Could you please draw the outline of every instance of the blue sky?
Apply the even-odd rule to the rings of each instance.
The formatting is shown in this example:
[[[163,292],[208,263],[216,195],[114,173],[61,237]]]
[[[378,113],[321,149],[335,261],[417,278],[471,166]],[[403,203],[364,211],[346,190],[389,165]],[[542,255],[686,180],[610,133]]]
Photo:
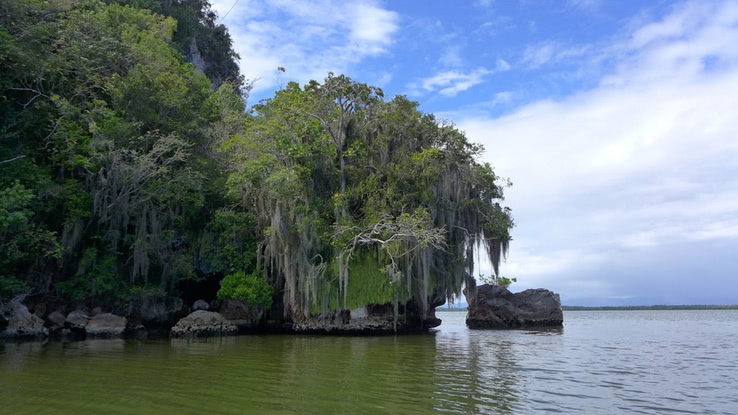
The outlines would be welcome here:
[[[214,7],[224,19],[231,32],[243,74],[256,81],[250,102],[269,97],[282,83],[324,78],[329,70],[384,88],[386,96],[405,94],[421,103],[421,109],[455,123],[471,140],[485,144],[484,160],[493,163],[498,174],[513,180],[506,199],[516,218],[510,255],[501,273],[518,279],[512,290],[543,287],[559,292],[565,305],[712,304],[738,303],[738,99],[738,1],[631,1],[567,0],[556,1],[506,0],[468,2],[426,1],[279,1],[215,0]],[[482,264],[482,272],[489,274],[489,264]]]

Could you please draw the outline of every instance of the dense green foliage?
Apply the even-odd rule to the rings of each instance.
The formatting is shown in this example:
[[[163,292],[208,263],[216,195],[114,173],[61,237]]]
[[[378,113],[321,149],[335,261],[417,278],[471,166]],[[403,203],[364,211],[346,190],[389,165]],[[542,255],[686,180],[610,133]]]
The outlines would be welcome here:
[[[273,289],[258,272],[247,274],[242,271],[231,274],[226,275],[222,282],[221,287],[217,295],[219,299],[236,299],[241,300],[249,304],[260,305],[270,308],[272,304]]]
[[[430,303],[459,294],[462,284],[473,282],[474,262],[481,249],[496,269],[509,241],[512,221],[509,210],[501,205],[504,185],[490,165],[478,162],[483,147],[469,142],[460,130],[416,109],[418,104],[402,96],[386,99],[381,89],[331,74],[321,83],[291,84],[247,111],[244,93],[248,88],[239,72],[230,37],[205,0],[0,0],[0,248],[0,292],[4,297],[25,293],[63,302],[122,308],[130,298],[150,292],[175,297],[187,281],[225,278],[218,296],[268,304],[282,295],[285,315],[301,317],[317,312],[376,303],[413,304],[426,313]]]
[[[254,107],[255,114],[246,120],[242,134],[236,135],[222,146],[232,170],[229,180],[230,194],[241,199],[241,206],[255,213],[258,227],[265,233],[258,250],[264,272],[279,286],[284,286],[286,310],[296,315],[305,315],[318,304],[320,309],[333,308],[334,291],[342,308],[354,306],[348,299],[353,275],[363,275],[362,267],[352,264],[352,258],[373,254],[389,283],[395,305],[401,298],[413,298],[425,312],[432,281],[437,296],[448,297],[458,294],[464,282],[471,283],[476,249],[481,245],[497,270],[501,255],[506,250],[512,221],[508,210],[500,205],[503,190],[490,165],[475,161],[483,150],[480,146],[470,143],[460,131],[418,111],[417,104],[401,96],[385,101],[381,90],[354,81],[346,77],[330,75],[323,83],[312,82],[303,87],[291,82],[273,98]]]
[[[192,58],[193,52],[200,54],[203,59],[204,72],[216,87],[224,83],[228,83],[237,88],[245,87],[243,77],[240,73],[237,62],[239,57],[232,48],[232,40],[225,26],[217,23],[217,17],[207,0],[179,0],[175,1],[161,0],[106,0],[111,3],[117,3],[150,10],[158,14],[174,18],[177,22],[177,28],[172,37],[172,46],[183,55]]]
[[[253,247],[244,240],[245,231],[213,238],[228,213],[225,197],[225,172],[213,147],[230,136],[234,122],[244,116],[244,103],[233,84],[225,83],[218,89],[177,50],[178,22],[145,9],[92,0],[69,1],[1,0],[0,30],[0,119],[0,237],[3,292],[18,292],[18,280],[34,294],[61,298],[65,301],[118,305],[135,286],[154,285],[174,295],[180,280],[198,278],[193,262],[202,245],[207,257],[218,270],[232,270],[253,263]],[[197,14],[209,10],[206,3],[148,2],[152,9],[157,3]],[[214,30],[212,14],[208,19],[186,21],[201,39]],[[230,259],[214,253],[229,236],[234,242],[223,251]],[[229,37],[218,50],[223,49],[235,66]],[[234,65],[226,78],[242,83]]]

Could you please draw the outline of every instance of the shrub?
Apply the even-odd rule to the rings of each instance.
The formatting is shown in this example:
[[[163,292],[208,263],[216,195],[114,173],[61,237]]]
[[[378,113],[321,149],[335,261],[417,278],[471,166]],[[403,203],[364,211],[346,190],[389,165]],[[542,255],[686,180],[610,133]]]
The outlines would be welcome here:
[[[11,299],[17,295],[22,294],[26,294],[31,291],[31,287],[22,281],[17,279],[18,278],[0,276],[0,302]]]
[[[498,285],[507,288],[513,283],[518,281],[516,278],[510,278],[502,276],[498,276],[493,274],[487,278],[484,274],[480,274],[480,279],[485,283],[493,285]]]
[[[267,308],[271,307],[272,302],[273,288],[266,282],[260,274],[256,272],[249,274],[242,272],[237,272],[228,275],[223,279],[220,290],[218,292],[217,297],[222,300],[227,299],[238,299],[252,305],[262,305]]]

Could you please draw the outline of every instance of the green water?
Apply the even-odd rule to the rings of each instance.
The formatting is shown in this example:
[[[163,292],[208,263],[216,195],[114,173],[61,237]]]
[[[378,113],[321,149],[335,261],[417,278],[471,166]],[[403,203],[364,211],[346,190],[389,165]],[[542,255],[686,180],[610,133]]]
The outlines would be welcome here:
[[[438,357],[433,336],[376,337],[372,338],[309,336],[244,336],[203,340],[142,341],[98,340],[72,343],[6,345],[6,350],[15,348],[31,361],[4,362],[2,387],[3,413],[42,413],[52,408],[57,413],[176,413],[305,413],[367,413],[380,410],[392,413],[414,413],[463,407],[465,390],[458,390],[453,402],[446,402],[437,393],[441,387],[447,396],[456,386],[447,380],[448,372],[440,373],[434,363]]]
[[[594,414],[631,413],[663,414],[668,413],[735,414],[738,407],[738,344],[738,311],[663,311],[565,312],[565,328],[556,330],[469,331],[464,325],[465,312],[438,312],[444,322],[438,331],[425,335],[366,337],[275,335],[234,337],[199,340],[97,340],[63,343],[0,343],[0,414],[133,414],[156,413],[191,414],[297,414],[386,413],[390,414],[467,413],[537,413],[548,412]]]

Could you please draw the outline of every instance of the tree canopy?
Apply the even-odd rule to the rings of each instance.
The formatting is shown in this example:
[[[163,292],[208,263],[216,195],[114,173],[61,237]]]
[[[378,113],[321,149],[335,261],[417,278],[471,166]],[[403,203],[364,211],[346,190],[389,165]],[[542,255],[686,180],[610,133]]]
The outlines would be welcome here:
[[[292,82],[272,99],[256,105],[243,130],[222,145],[232,171],[228,180],[230,193],[240,199],[241,208],[254,212],[264,236],[258,247],[265,273],[284,289],[286,310],[307,316],[314,307],[324,310],[347,305],[353,259],[369,257],[392,284],[392,302],[414,300],[426,310],[428,295],[450,296],[458,294],[464,282],[471,283],[476,247],[481,247],[497,271],[500,258],[507,249],[512,221],[509,210],[500,204],[504,190],[491,166],[477,161],[483,147],[469,142],[461,131],[417,110],[417,104],[400,95],[386,101],[381,90],[331,73],[322,84],[314,81],[302,87]]]
[[[512,216],[502,204],[505,181],[499,178],[490,165],[479,161],[483,150],[452,125],[418,111],[418,103],[401,96],[386,98],[382,90],[340,75],[329,74],[322,82],[291,83],[271,97],[247,109],[245,85],[229,35],[205,1],[101,0],[0,0],[0,235],[0,293],[5,297],[23,292],[63,303],[83,303],[122,308],[133,293],[151,289],[174,298],[182,294],[184,281],[229,278],[227,291],[248,297],[257,286],[261,303],[268,292],[294,318],[370,304],[414,305],[424,314],[435,300],[458,295],[463,284],[473,283],[475,260],[481,253],[491,260],[495,273],[511,239]],[[193,66],[193,52],[205,61]]]

